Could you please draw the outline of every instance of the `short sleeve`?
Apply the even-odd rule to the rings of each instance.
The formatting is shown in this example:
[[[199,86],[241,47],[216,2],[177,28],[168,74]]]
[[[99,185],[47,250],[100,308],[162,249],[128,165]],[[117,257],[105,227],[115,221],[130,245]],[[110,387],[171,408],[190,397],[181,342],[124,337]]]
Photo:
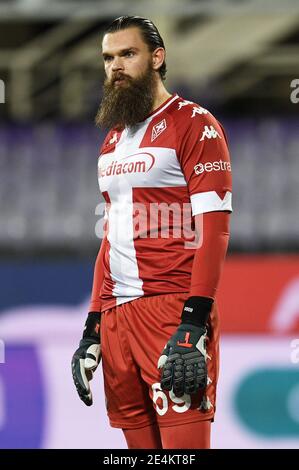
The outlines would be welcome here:
[[[204,109],[197,106],[190,106],[190,108],[185,110],[178,133],[178,139],[179,139],[177,151],[179,161],[187,183],[190,196],[193,215],[214,211],[232,211],[232,186],[231,165],[229,151],[225,132],[221,125],[211,113]],[[199,111],[194,113],[194,109]]]

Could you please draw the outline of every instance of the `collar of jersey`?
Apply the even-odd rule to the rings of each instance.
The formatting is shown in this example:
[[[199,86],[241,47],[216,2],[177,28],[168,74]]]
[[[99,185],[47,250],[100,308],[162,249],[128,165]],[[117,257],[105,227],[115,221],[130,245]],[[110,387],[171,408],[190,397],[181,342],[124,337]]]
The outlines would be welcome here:
[[[176,92],[175,94],[173,94],[164,102],[157,108],[153,111],[148,116],[145,120],[146,121],[149,119],[151,119],[162,112],[174,101],[179,98],[179,96]]]

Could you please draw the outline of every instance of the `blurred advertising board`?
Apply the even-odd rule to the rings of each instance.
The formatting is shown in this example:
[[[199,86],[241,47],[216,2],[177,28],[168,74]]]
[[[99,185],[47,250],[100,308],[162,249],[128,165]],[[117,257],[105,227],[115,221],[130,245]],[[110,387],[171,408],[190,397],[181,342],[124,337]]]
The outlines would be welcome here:
[[[76,262],[71,263],[0,264],[0,280],[2,286],[0,324],[1,352],[0,359],[0,448],[125,448],[126,444],[120,430],[110,428],[106,414],[101,370],[97,371],[93,381],[94,405],[88,408],[78,398],[71,379],[70,360],[81,334],[86,315],[93,268],[92,264]],[[218,299],[220,306],[222,335],[221,346],[221,364],[216,417],[213,427],[212,442],[213,448],[299,448],[299,257],[253,256],[230,257],[226,264]]]

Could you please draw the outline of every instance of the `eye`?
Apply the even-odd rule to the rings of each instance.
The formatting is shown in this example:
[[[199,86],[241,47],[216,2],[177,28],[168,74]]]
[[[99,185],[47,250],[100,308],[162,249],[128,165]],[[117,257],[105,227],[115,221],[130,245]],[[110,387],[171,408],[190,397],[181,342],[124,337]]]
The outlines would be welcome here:
[[[133,57],[135,55],[134,51],[126,51],[124,55],[126,57]]]
[[[112,62],[110,61],[114,58],[112,56],[106,55],[104,56],[103,57],[104,62]]]

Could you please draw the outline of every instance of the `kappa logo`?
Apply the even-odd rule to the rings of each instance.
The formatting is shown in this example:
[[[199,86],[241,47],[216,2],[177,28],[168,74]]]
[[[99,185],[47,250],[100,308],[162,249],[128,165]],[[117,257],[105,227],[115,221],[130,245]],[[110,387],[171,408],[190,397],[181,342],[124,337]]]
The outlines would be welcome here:
[[[161,133],[165,131],[167,127],[166,121],[164,118],[163,120],[156,124],[152,129],[151,142],[153,142]]]
[[[204,114],[208,114],[209,112],[208,110],[199,106],[200,107],[195,107],[194,105],[192,114],[191,118],[194,118],[196,114],[200,114],[200,115]]]
[[[179,110],[183,107],[187,105],[194,104],[192,101],[185,100],[178,103],[179,107],[178,105],[178,110]]]
[[[198,410],[202,410],[207,411],[214,407],[210,400],[208,396],[203,396],[200,406],[199,406]]]
[[[208,110],[198,105],[191,101],[186,100],[184,101],[179,102],[178,110],[182,109],[184,106],[189,105],[193,105],[192,108],[192,113],[191,118],[194,118],[197,114],[201,115],[204,114],[208,114],[209,112]]]
[[[109,144],[111,145],[115,143],[117,143],[118,139],[118,137],[116,131],[113,135],[113,137],[109,140]]]
[[[217,132],[213,126],[206,126],[208,125],[204,126],[204,130],[201,137],[200,141],[202,141],[206,138],[210,139],[213,138],[215,138],[214,139],[218,137],[221,139],[221,137],[218,132]]]

